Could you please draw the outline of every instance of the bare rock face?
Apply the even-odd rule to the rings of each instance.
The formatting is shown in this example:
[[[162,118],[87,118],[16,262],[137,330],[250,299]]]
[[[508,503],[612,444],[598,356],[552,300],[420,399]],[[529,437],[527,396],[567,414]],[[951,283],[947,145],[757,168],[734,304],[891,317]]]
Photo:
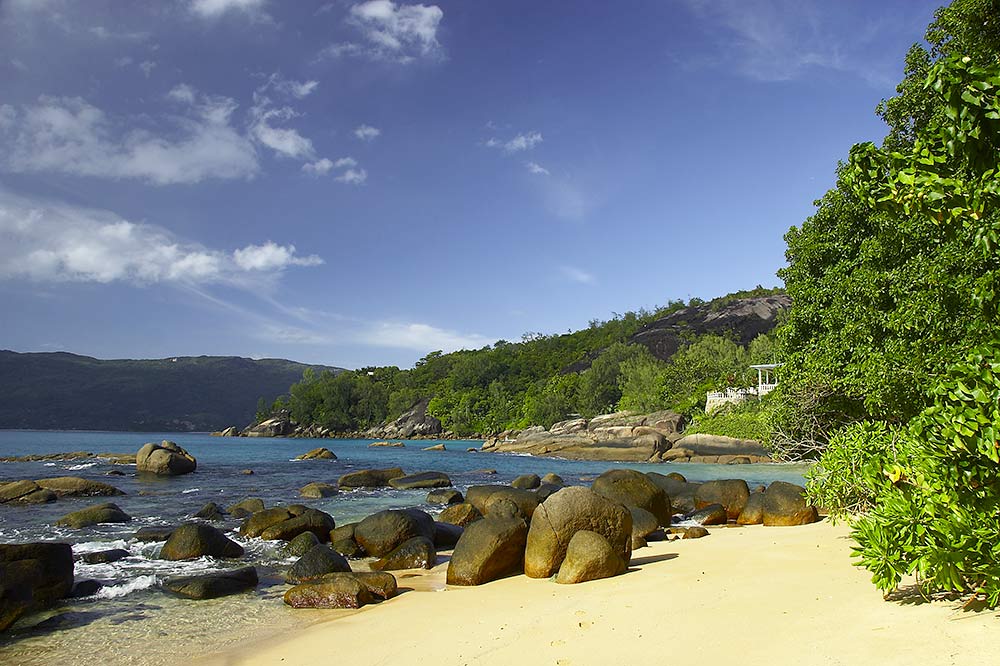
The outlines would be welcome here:
[[[287,437],[295,432],[296,426],[287,414],[281,414],[254,425],[247,427],[242,433],[243,436],[250,437]]]
[[[195,458],[175,443],[164,439],[160,444],[152,443],[145,444],[136,454],[137,472],[166,476],[174,476],[194,472],[197,465]]]
[[[443,429],[440,420],[426,413],[429,399],[425,399],[416,403],[413,407],[391,423],[381,427],[373,428],[365,432],[365,437],[388,439],[411,439],[436,436],[442,433]]]

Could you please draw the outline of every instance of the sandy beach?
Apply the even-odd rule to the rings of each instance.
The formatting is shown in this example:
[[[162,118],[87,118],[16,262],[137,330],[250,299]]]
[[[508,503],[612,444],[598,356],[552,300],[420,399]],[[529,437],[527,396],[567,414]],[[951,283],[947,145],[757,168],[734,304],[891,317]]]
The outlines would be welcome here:
[[[886,602],[870,582],[867,572],[851,565],[848,527],[825,522],[793,528],[760,527],[716,528],[706,539],[654,542],[635,553],[628,573],[619,577],[569,586],[517,576],[470,589],[445,586],[446,562],[418,576],[398,573],[400,587],[413,589],[388,602],[356,611],[305,611],[302,630],[224,653],[207,656],[200,664],[294,665],[346,660],[370,666],[385,664],[634,664],[701,663],[853,665],[857,664],[1000,664],[1000,630],[996,612],[968,612],[955,601],[922,602],[915,595],[904,602]]]

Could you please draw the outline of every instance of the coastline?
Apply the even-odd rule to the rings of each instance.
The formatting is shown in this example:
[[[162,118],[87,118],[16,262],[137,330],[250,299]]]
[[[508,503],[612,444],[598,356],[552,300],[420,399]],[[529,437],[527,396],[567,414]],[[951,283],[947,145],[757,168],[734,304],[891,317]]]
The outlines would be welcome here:
[[[429,572],[399,572],[400,588],[414,588],[392,600],[356,611],[311,611],[303,615],[303,626],[287,633],[209,655],[195,662],[202,666],[318,663],[332,653],[364,659],[365,664],[399,664],[420,661],[455,664],[544,663],[548,664],[663,663],[666,658],[679,663],[719,663],[730,659],[742,664],[943,664],[1000,663],[1000,645],[994,641],[996,612],[967,612],[955,601],[922,602],[916,594],[904,602],[883,600],[864,570],[851,565],[849,527],[825,522],[791,528],[760,527],[714,528],[706,539],[654,542],[634,554],[627,574],[577,585],[558,585],[553,581],[516,576],[470,589],[445,586],[446,561]]]

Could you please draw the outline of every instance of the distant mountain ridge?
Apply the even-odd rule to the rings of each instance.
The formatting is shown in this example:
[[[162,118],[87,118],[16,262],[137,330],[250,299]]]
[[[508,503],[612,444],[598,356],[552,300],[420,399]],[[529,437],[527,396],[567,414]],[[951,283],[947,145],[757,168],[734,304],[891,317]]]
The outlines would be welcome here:
[[[235,425],[242,427],[254,420],[255,405],[261,396],[270,403],[301,378],[304,370],[342,372],[343,368],[305,364],[279,359],[206,356],[140,360],[102,360],[66,352],[24,353],[2,350],[0,354],[0,429],[62,429],[140,431],[212,431]]]

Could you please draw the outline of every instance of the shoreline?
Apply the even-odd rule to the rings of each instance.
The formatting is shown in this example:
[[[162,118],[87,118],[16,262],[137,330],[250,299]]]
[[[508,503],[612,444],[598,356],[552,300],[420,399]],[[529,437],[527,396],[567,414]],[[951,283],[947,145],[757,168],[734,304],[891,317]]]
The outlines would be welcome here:
[[[1000,663],[1000,645],[995,641],[997,612],[965,612],[956,601],[884,601],[865,570],[851,565],[849,527],[824,522],[789,528],[759,526],[714,528],[706,539],[655,542],[635,552],[626,575],[575,585],[558,585],[552,580],[515,576],[472,588],[445,586],[446,560],[428,572],[398,572],[400,588],[413,588],[394,599],[354,611],[317,610],[303,613],[303,627],[206,656],[194,663],[204,666],[319,663],[332,652],[372,664],[410,664],[414,659],[453,664],[543,663],[548,664],[663,663],[665,655],[680,663],[721,663],[724,659],[746,664],[943,664]]]

